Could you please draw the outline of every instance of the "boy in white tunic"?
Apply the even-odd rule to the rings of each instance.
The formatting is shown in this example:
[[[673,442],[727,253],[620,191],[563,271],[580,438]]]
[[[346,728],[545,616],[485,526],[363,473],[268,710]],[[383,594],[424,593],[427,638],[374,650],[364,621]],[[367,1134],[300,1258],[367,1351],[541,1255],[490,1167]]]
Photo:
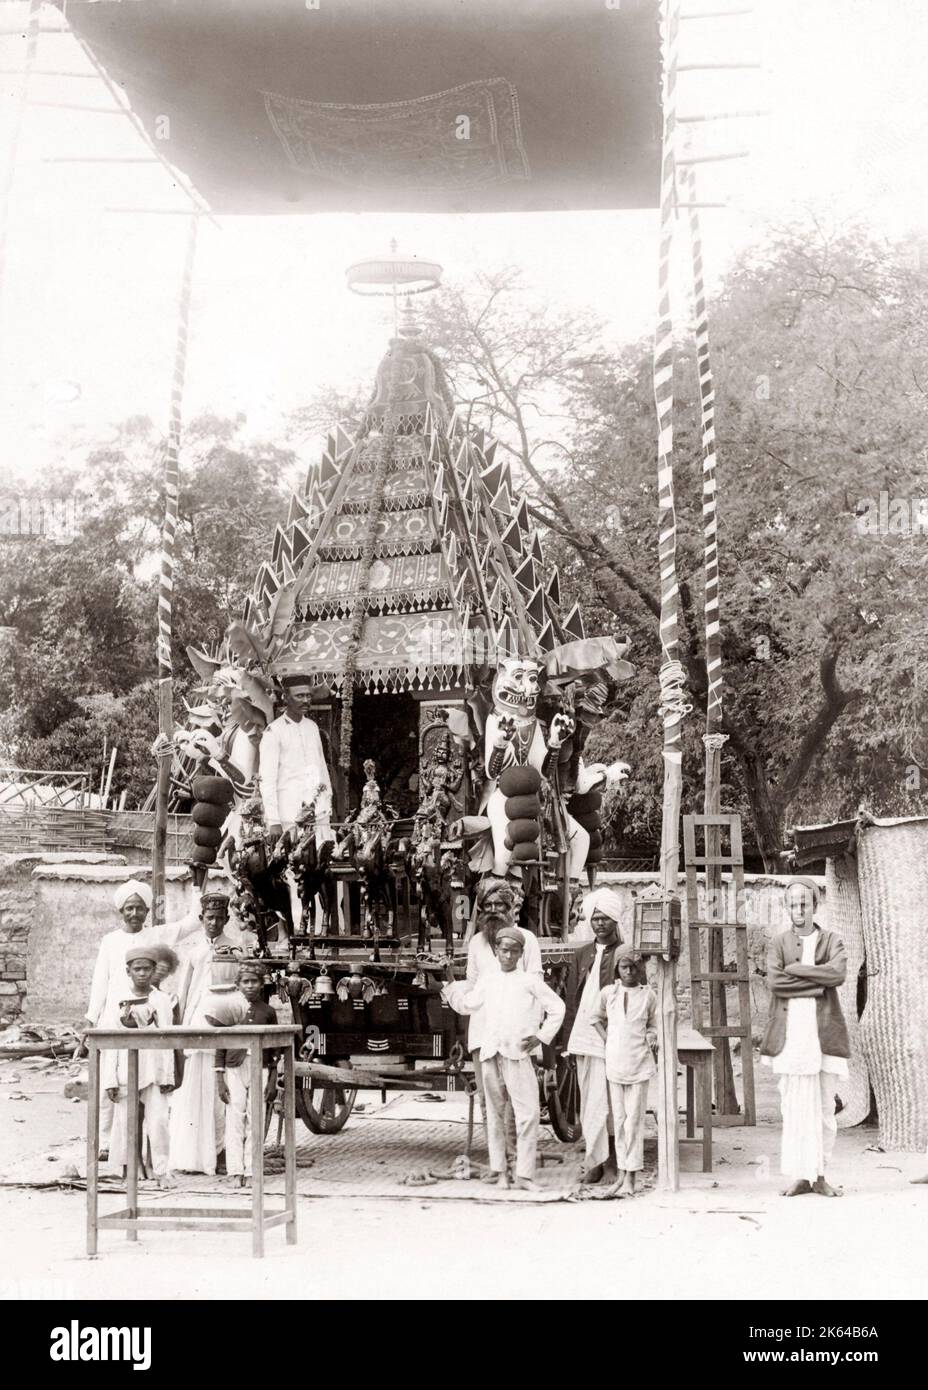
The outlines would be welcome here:
[[[448,965],[448,981],[441,994],[456,1012],[468,1014],[483,1009],[483,1033],[481,1052],[490,1170],[487,1180],[505,1188],[509,1186],[506,1151],[506,1103],[511,1102],[516,1128],[516,1188],[533,1190],[540,1113],[538,1086],[531,1054],[554,1039],[563,1021],[566,1006],[540,976],[519,969],[525,942],[518,928],[506,927],[497,932],[495,949],[500,969],[495,973],[486,972],[478,983],[454,982],[452,966]]]
[[[216,1051],[215,1066],[218,1098],[226,1108],[226,1164],[228,1176],[242,1186],[252,1173],[252,1076],[251,1059],[246,1049]],[[276,1012],[264,999],[264,969],[258,963],[244,963],[239,970],[237,991],[228,996],[227,1001],[216,1001],[207,1021],[216,1027],[261,1024],[276,1025]],[[265,1103],[271,1103],[276,1093],[277,1049],[265,1049],[262,1076]],[[242,1000],[247,1007],[243,1016],[241,1010]]]
[[[138,1052],[139,1101],[143,1109],[142,1152],[149,1146],[154,1174],[162,1182],[167,1180],[169,1155],[169,1096],[174,1086],[174,1061],[172,1052],[146,1049]],[[129,948],[125,957],[128,980],[120,1001],[110,1003],[100,1024],[105,1027],[133,1029],[172,1026],[170,1000],[152,985],[155,968],[155,950],[145,945]],[[114,1108],[109,1160],[120,1169],[125,1168],[127,1160],[128,1110],[128,1051],[106,1049],[101,1058],[101,1084]]]
[[[654,1054],[657,1044],[657,1004],[655,992],[647,984],[640,956],[630,946],[622,946],[616,953],[617,981],[602,990],[590,1018],[598,1029],[605,1027],[605,1066],[615,1131],[616,1165],[622,1180],[619,1196],[634,1196],[635,1174],[643,1168],[644,1128],[649,1080],[656,1070]]]

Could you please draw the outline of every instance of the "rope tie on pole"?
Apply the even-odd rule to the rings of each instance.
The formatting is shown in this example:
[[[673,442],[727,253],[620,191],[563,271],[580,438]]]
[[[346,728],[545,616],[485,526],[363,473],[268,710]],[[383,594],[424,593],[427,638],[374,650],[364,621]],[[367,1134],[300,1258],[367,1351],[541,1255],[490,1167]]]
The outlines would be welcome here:
[[[704,745],[707,751],[721,751],[724,745],[729,740],[729,735],[724,733],[707,733],[702,736]]]
[[[659,713],[665,728],[678,723],[692,711],[693,705],[686,701],[685,674],[684,667],[680,661],[672,661],[662,665],[659,673],[660,687]]]

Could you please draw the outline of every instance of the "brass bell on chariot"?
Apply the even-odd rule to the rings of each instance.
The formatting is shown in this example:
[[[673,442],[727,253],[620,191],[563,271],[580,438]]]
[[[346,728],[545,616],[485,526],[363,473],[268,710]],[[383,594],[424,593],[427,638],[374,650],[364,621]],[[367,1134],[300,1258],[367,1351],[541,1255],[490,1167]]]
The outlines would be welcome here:
[[[332,997],[334,994],[334,986],[331,977],[329,976],[327,968],[324,967],[315,981],[315,993],[321,997]]]

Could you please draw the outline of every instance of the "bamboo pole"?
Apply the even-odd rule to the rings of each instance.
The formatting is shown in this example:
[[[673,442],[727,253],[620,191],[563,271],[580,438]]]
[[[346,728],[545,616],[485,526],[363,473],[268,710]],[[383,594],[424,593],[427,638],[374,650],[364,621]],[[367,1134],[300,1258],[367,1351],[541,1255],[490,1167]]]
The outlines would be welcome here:
[[[191,214],[182,272],[170,406],[170,414],[164,464],[164,514],[159,585],[157,654],[159,675],[158,686],[159,738],[155,746],[158,766],[152,860],[153,924],[162,924],[166,919],[165,887],[168,805],[173,748],[173,686],[172,631],[174,558],[179,496],[179,456],[191,296],[199,219],[199,212],[195,209]]]
[[[719,815],[721,808],[721,751],[727,736],[723,731],[723,691],[719,593],[717,486],[717,461],[714,411],[715,397],[710,352],[700,224],[697,212],[692,207],[689,214],[696,344],[700,400],[703,467],[704,588],[705,656],[708,688],[705,741],[704,815]],[[716,1104],[719,1114],[733,1115],[740,1112],[735,1089],[729,1037],[718,1035],[713,1060]],[[708,863],[705,867],[706,919],[725,921],[721,900],[722,872],[719,864]],[[715,1028],[724,1028],[728,1021],[725,981],[714,979],[709,981],[710,1024]],[[708,973],[719,974],[725,969],[724,932],[709,930]],[[705,826],[706,857],[715,859],[721,852],[721,827]],[[689,161],[681,176],[681,184],[696,198],[696,175]]]
[[[660,579],[661,705],[664,771],[660,869],[661,890],[665,901],[677,893],[682,790],[682,721],[687,709],[684,703],[683,670],[679,660],[678,591],[676,568],[676,521],[673,476],[673,379],[674,355],[670,284],[671,256],[676,206],[675,129],[679,0],[663,0],[664,75],[662,160],[658,289],[658,316],[654,340],[653,377],[658,429],[658,510]],[[658,1091],[658,1187],[675,1192],[679,1186],[675,961],[657,957],[657,991],[659,1038]]]
[[[110,793],[116,758],[117,758],[118,746],[114,745],[111,751],[109,763],[101,798],[101,809],[105,809],[107,805]]]

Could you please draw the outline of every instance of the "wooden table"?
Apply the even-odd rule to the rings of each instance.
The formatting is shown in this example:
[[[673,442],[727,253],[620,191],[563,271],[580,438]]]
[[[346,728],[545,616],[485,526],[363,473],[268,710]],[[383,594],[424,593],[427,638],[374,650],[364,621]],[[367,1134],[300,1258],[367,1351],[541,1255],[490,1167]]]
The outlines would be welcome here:
[[[179,1026],[163,1029],[89,1029],[86,1036],[89,1053],[89,1082],[87,1148],[87,1254],[96,1256],[99,1229],[125,1229],[129,1240],[137,1242],[139,1230],[201,1230],[243,1231],[251,1227],[253,1256],[264,1256],[264,1231],[285,1223],[287,1244],[296,1244],[296,1171],[293,1037],[300,1031],[295,1025],[250,1025],[204,1029]],[[138,1053],[142,1050],[174,1050],[179,1049],[246,1049],[251,1056],[243,1065],[251,1066],[252,1207],[191,1208],[155,1205],[141,1208],[138,1197],[139,1135]],[[127,1145],[127,1208],[101,1217],[98,1211],[98,1176],[100,1084],[100,1053],[111,1050],[128,1050]],[[280,1047],[284,1059],[285,1181],[285,1207],[271,1212],[265,1211],[263,1157],[265,1126],[263,1050]]]
[[[712,1060],[715,1049],[712,1042],[692,1028],[680,1027],[677,1032],[677,1057],[686,1069],[686,1138],[680,1142],[695,1141],[696,1113],[695,1098],[697,1077],[699,1093],[699,1120],[702,1130],[703,1161],[702,1172],[712,1172]]]

